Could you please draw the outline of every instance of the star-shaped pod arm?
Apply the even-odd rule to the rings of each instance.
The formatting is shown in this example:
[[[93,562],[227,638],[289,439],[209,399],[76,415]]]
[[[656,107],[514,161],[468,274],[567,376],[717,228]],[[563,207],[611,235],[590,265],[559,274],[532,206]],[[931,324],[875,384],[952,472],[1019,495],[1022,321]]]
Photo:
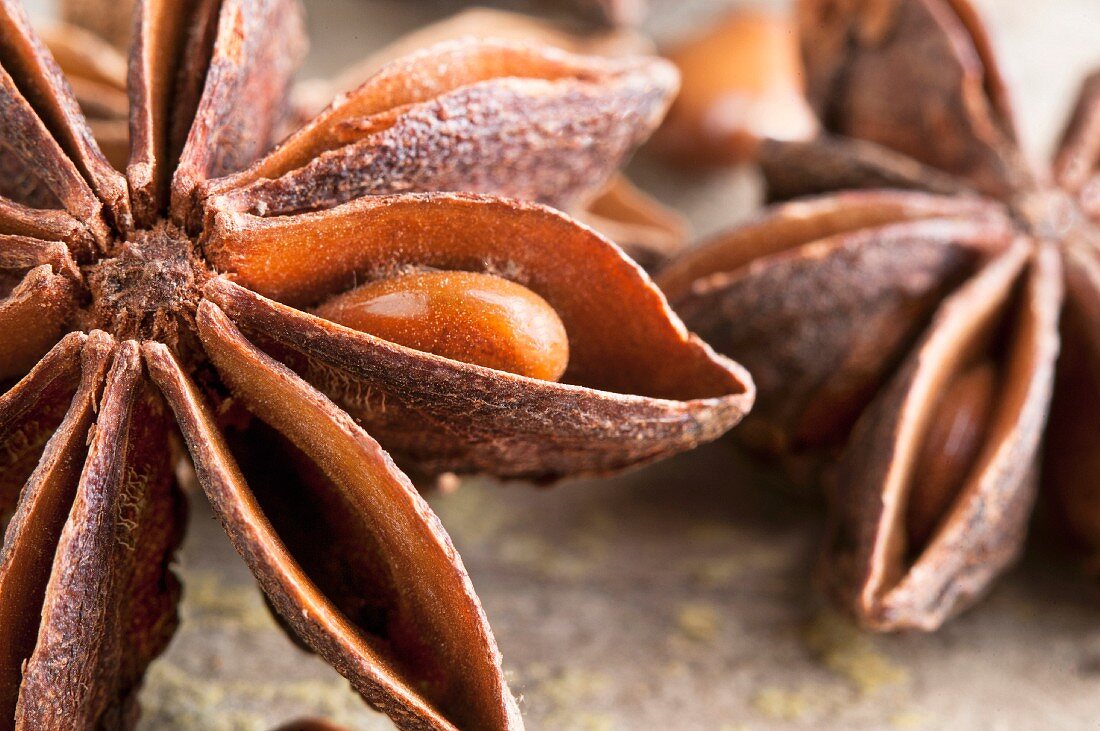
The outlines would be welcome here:
[[[419,194],[362,199],[322,213],[270,218],[229,214],[215,220],[206,249],[234,276],[209,283],[205,292],[248,336],[293,367],[363,423],[385,446],[431,473],[449,471],[547,479],[584,474],[606,474],[663,457],[715,438],[739,421],[752,402],[754,389],[745,371],[688,333],[645,274],[615,246],[556,211],[533,204],[459,194]],[[348,307],[331,308],[332,299],[406,272],[470,272],[519,284],[542,300],[562,326],[568,354],[559,380],[506,373],[476,356],[486,335],[467,322],[468,354],[421,347],[389,327],[390,340],[320,316],[349,317]],[[432,312],[413,293],[355,304],[358,309],[378,312],[374,328],[400,317],[433,319]],[[294,307],[317,304],[313,315]],[[311,265],[316,260],[329,263],[324,271]]]
[[[199,187],[204,254],[229,279],[210,283],[206,293],[250,338],[285,360],[357,418],[388,448],[430,472],[454,471],[549,479],[580,474],[604,474],[684,450],[726,431],[748,408],[754,392],[746,373],[689,335],[644,274],[616,247],[568,217],[542,206],[489,196],[394,191],[472,189],[563,204],[610,176],[618,163],[656,124],[675,85],[675,73],[660,61],[589,58],[537,46],[467,39],[438,45],[391,63],[359,88],[338,100],[264,159],[242,172]],[[485,361],[363,331],[334,315],[332,300],[362,286],[408,273],[469,272],[505,279],[532,291],[561,320],[569,355],[560,382],[504,372]]]
[[[642,57],[602,58],[576,55],[547,46],[519,41],[467,37],[437,44],[387,63],[359,88],[343,94],[264,159],[243,172],[203,186],[198,194],[209,199],[203,210],[234,210],[267,217],[328,208],[364,195],[440,191],[478,192],[532,200],[568,210],[606,184],[627,156],[655,130],[678,86],[677,72],[664,61]]]
[[[336,96],[335,91],[350,91],[368,81],[387,65],[411,54],[448,41],[496,40],[536,47],[549,47],[587,56],[623,56],[652,53],[652,43],[637,33],[622,28],[581,35],[570,32],[563,26],[522,14],[484,8],[472,8],[410,33],[356,63],[333,78],[301,82],[295,89],[295,103],[301,123],[309,120]],[[627,251],[634,259],[648,268],[666,259],[686,244],[689,229],[683,218],[637,188],[621,173],[614,174],[605,183],[602,174],[592,176],[583,190],[561,202],[570,214],[591,225]],[[655,77],[655,87],[668,84]],[[662,69],[656,76],[666,75]]]
[[[111,225],[124,230],[132,224],[125,179],[113,169],[96,144],[60,68],[31,30],[26,14],[17,0],[3,0],[0,6],[0,97],[4,102],[0,109],[0,234],[14,234],[65,242],[77,258],[86,258],[109,244]]]
[[[405,728],[445,729],[460,728],[513,729],[523,726],[501,671],[499,652],[461,560],[431,510],[378,444],[349,416],[302,379],[252,345],[215,305],[204,303],[199,318],[208,352],[230,387],[263,423],[229,444],[202,397],[169,350],[160,344],[147,344],[145,356],[155,380],[174,411],[204,488],[231,538],[284,621],[297,636],[346,676],[367,701]]]
[[[761,157],[773,196],[785,196],[855,187],[905,187],[947,193],[969,190],[1008,200],[1036,186],[1036,178],[1019,149],[1011,103],[989,37],[975,9],[965,0],[859,0],[850,4],[830,0],[801,0],[796,9],[806,73],[806,93],[825,131],[814,140],[796,143],[773,141],[761,147]]]
[[[19,383],[0,398],[0,444],[5,455],[0,486],[0,511],[7,525],[0,566],[0,727],[29,729],[124,728],[132,726],[137,716],[136,694],[147,665],[164,649],[175,628],[179,586],[167,567],[182,535],[183,503],[175,484],[174,461],[167,446],[171,421],[162,401],[145,377],[136,342],[118,343],[103,332],[67,335]]]

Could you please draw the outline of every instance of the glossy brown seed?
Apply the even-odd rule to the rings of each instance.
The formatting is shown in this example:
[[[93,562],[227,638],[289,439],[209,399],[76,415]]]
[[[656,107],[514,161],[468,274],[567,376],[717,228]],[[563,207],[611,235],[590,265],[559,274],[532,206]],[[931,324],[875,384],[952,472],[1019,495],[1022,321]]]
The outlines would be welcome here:
[[[945,390],[940,404],[927,433],[917,463],[915,474],[921,476],[916,491],[910,496],[907,517],[907,530],[911,549],[919,549],[929,538],[966,479],[977,457],[989,425],[998,379],[996,368],[990,361],[981,361],[960,373]]]
[[[716,165],[744,162],[753,156],[758,142],[762,137],[789,140],[806,139],[813,136],[817,126],[814,116],[803,96],[801,71],[795,30],[787,18],[773,13],[740,10],[731,14],[704,33],[669,51],[668,56],[680,69],[682,76],[681,92],[655,142],[670,156],[686,163]]]
[[[329,300],[317,309],[317,314],[327,319],[405,346],[451,359],[544,380],[558,381],[568,365],[568,340],[564,325],[550,304],[530,289],[496,275],[458,271],[425,271],[405,274],[365,284]]]

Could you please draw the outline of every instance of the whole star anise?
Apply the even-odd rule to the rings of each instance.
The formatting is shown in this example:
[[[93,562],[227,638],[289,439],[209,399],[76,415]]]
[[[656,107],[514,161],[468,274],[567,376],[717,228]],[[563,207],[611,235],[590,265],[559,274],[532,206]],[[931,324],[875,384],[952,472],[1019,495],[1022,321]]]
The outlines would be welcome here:
[[[933,628],[978,597],[1020,552],[1038,485],[1041,438],[1048,441],[1042,484],[1081,539],[1100,547],[1098,434],[1093,416],[1100,392],[1100,232],[1090,194],[1100,158],[1100,90],[1095,80],[1088,83],[1050,175],[1029,168],[1019,148],[1008,99],[985,32],[973,8],[963,0],[804,0],[797,5],[809,94],[825,132],[809,142],[767,142],[760,152],[770,192],[776,197],[825,192],[819,197],[779,205],[685,256],[666,270],[660,280],[683,318],[721,351],[737,353],[755,374],[762,395],[748,437],[781,455],[844,447],[831,482],[833,526],[822,566],[828,589],[866,625],[876,629]]]
[[[54,729],[130,727],[144,670],[172,636],[179,588],[169,568],[184,525],[174,469],[184,446],[216,513],[289,630],[334,666],[368,702],[406,728],[519,728],[523,724],[502,674],[496,644],[461,561],[436,517],[377,441],[423,473],[472,472],[539,479],[608,473],[657,459],[716,437],[738,421],[754,398],[744,371],[689,334],[644,273],[613,244],[554,209],[501,194],[565,206],[603,183],[659,120],[677,83],[674,72],[655,58],[590,59],[534,45],[465,41],[443,44],[396,61],[335,102],[268,154],[285,114],[289,80],[303,48],[301,11],[295,0],[149,0],[138,4],[129,67],[129,155],[123,177],[102,156],[64,78],[15,0],[0,0],[0,380],[0,512],[7,527],[0,559],[0,728]]]

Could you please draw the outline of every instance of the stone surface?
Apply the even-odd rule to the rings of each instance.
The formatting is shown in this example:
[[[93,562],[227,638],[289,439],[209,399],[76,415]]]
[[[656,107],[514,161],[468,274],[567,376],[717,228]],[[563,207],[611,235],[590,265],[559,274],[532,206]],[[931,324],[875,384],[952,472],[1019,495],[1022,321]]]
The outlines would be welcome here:
[[[729,444],[718,444],[634,474],[600,483],[576,482],[546,490],[477,480],[431,500],[463,556],[495,630],[530,729],[626,730],[660,728],[723,731],[750,729],[1073,729],[1093,727],[1100,718],[1100,591],[1052,552],[1036,549],[979,606],[934,635],[867,636],[826,608],[810,583],[821,519],[819,503],[746,462]],[[257,731],[301,715],[319,715],[366,730],[392,728],[384,718],[364,708],[339,676],[286,640],[271,621],[251,579],[200,495],[192,498],[191,532],[179,564],[185,587],[182,627],[167,654],[153,666],[143,694],[143,731],[198,729]],[[1095,39],[1100,17],[1097,0],[986,0],[982,9],[991,17],[1031,149],[1045,155],[1084,72],[1100,60]],[[308,2],[313,50],[305,76],[328,74],[413,27],[452,12],[462,3],[401,0],[315,0]],[[757,191],[754,175],[742,170],[708,176],[672,172],[642,156],[632,167],[639,182],[689,215],[701,233],[731,224],[751,212]],[[650,31],[669,39],[736,0],[656,0]],[[31,2],[39,17],[48,16],[49,2]]]

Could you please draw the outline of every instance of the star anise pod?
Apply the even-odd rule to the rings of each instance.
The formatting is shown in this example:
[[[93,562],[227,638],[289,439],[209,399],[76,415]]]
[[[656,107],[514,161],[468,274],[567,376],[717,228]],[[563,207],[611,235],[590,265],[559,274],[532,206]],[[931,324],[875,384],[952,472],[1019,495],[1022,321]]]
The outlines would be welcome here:
[[[523,724],[503,677],[495,642],[462,563],[436,517],[380,444],[423,472],[475,472],[540,479],[611,472],[648,462],[715,438],[739,420],[754,396],[746,373],[688,333],[644,273],[608,240],[536,200],[565,206],[602,182],[658,122],[676,85],[675,72],[656,58],[599,59],[507,42],[451,42],[397,60],[345,94],[269,153],[303,43],[301,10],[294,0],[147,0],[138,4],[129,66],[130,152],[123,176],[103,158],[63,76],[15,0],[0,0],[0,379],[0,506],[7,530],[0,558],[0,718],[3,726],[30,729],[131,727],[142,674],[173,633],[178,588],[169,567],[184,524],[175,474],[178,432],[216,513],[290,632],[332,664],[368,702],[407,728],[519,728]]]
[[[580,54],[614,56],[649,54],[653,52],[652,43],[637,33],[626,29],[614,29],[582,35],[569,32],[557,24],[516,13],[475,7],[408,34],[343,71],[334,78],[300,82],[294,89],[296,113],[302,123],[316,115],[339,91],[356,87],[375,74],[381,67],[397,58],[441,42],[472,37],[545,45]],[[617,174],[606,183],[575,202],[568,212],[611,239],[646,268],[654,268],[682,249],[688,239],[688,225],[682,217],[639,189],[624,174]]]
[[[685,320],[722,352],[736,352],[756,375],[761,394],[750,432],[756,444],[787,454],[845,446],[831,481],[833,527],[822,563],[827,588],[869,628],[933,628],[976,599],[1021,551],[1039,480],[1083,541],[1100,546],[1094,405],[1100,395],[1100,233],[1088,194],[1100,157],[1100,95],[1095,79],[1087,84],[1051,174],[1029,168],[1020,150],[1008,98],[988,38],[974,9],[964,0],[805,0],[797,5],[809,94],[825,132],[810,142],[767,142],[760,153],[770,191],[776,198],[815,192],[818,197],[781,204],[683,257],[662,275],[666,292]],[[1043,432],[1049,446],[1039,472]]]

